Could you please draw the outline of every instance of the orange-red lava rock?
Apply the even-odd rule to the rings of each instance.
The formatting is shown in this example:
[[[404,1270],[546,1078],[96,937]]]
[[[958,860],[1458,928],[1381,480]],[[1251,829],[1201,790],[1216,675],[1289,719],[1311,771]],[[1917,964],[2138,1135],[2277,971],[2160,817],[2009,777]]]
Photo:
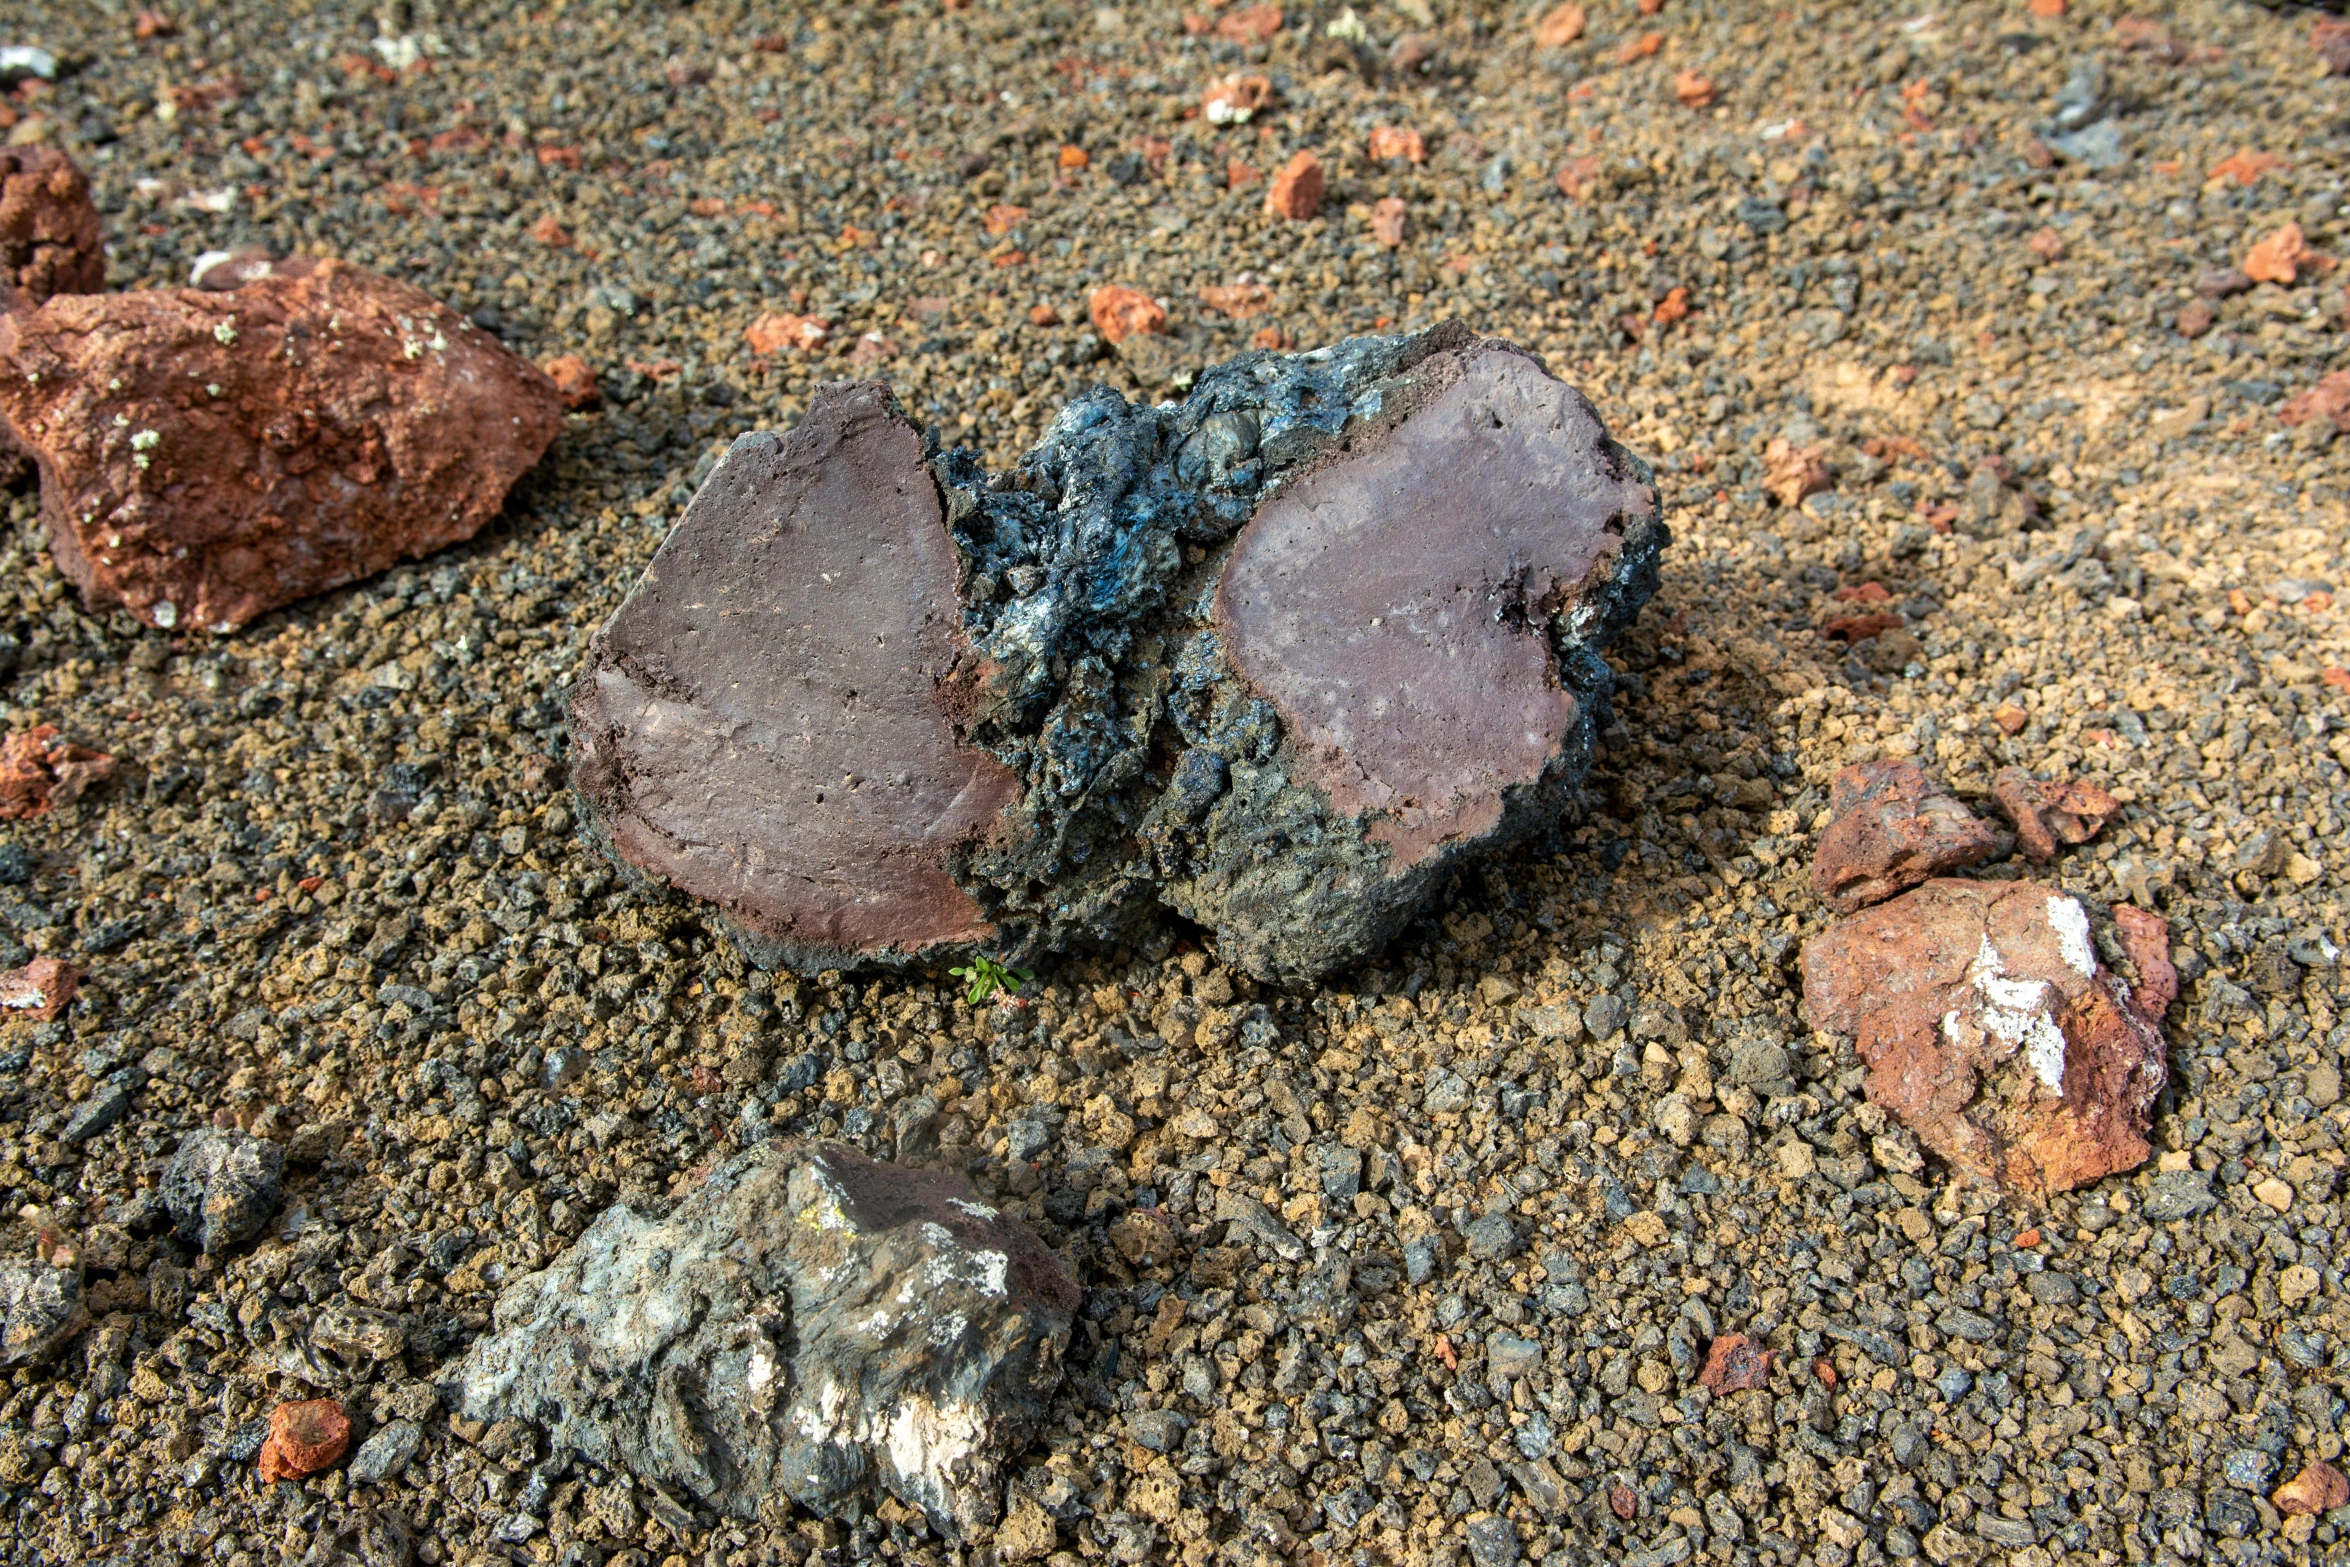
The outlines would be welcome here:
[[[1867,1093],[1963,1175],[2044,1196],[2137,1165],[2147,1156],[2148,1113],[2167,1076],[2161,1033],[2097,959],[2087,911],[2075,898],[2040,885],[1941,879],[1848,918],[1806,943],[1802,957],[1805,1004],[1812,1027],[1851,1038],[1868,1068]]]
[[[2314,1516],[2350,1504],[2350,1479],[2335,1465],[2316,1459],[2277,1489],[2270,1498],[2279,1511],[2288,1516]]]
[[[1719,1335],[1713,1341],[1700,1376],[1701,1383],[1715,1395],[1768,1387],[1772,1353],[1744,1334],[1732,1332]]]
[[[86,175],[65,155],[45,146],[0,147],[0,308],[7,308],[13,290],[19,304],[37,305],[58,294],[95,294],[104,288],[104,235]]]
[[[2118,940],[2139,977],[2131,995],[2132,1003],[2147,1021],[2159,1026],[2180,992],[2178,974],[2169,954],[2169,922],[2154,912],[2126,904],[2113,907],[2112,914]]]
[[[10,436],[37,459],[53,556],[93,609],[126,608],[151,625],[231,630],[274,608],[466,539],[498,513],[510,488],[561,431],[561,400],[551,380],[451,309],[410,286],[341,262],[288,263],[232,292],[180,289],[56,297],[36,311],[0,315],[0,415]]]
[[[1168,321],[1167,312],[1150,296],[1135,289],[1118,285],[1107,285],[1095,289],[1089,299],[1089,316],[1096,330],[1106,342],[1115,345],[1134,335],[1164,332]]]
[[[2034,777],[2020,768],[2008,767],[1993,776],[1993,800],[2016,827],[2019,847],[2033,860],[2046,861],[2054,857],[2058,844],[2079,845],[2094,837],[2121,806],[2104,787],[2085,781],[2054,783]]]
[[[340,1404],[329,1398],[281,1404],[270,1416],[269,1433],[258,1456],[257,1473],[264,1482],[299,1479],[329,1467],[341,1458],[349,1443],[352,1424]]]
[[[85,972],[78,967],[44,955],[19,968],[0,973],[0,1013],[27,1016],[40,1021],[51,1021],[62,1015],[78,989]]]
[[[1882,759],[1850,766],[1835,776],[1830,793],[1831,822],[1821,836],[1813,869],[1814,882],[1823,899],[1842,914],[1883,900],[1945,872],[1987,861],[1997,850],[1997,836],[1991,825],[1974,816],[1962,802],[1940,789],[1914,761]]]
[[[1324,171],[1319,159],[1310,151],[1301,150],[1295,154],[1275,177],[1268,189],[1265,205],[1267,213],[1292,221],[1311,219],[1318,211],[1325,187]]]
[[[1774,438],[1765,449],[1765,488],[1785,506],[1795,506],[1808,496],[1831,488],[1832,480],[1825,458],[1824,448],[1797,446],[1782,438]]]
[[[555,387],[564,407],[572,411],[592,407],[599,400],[600,392],[595,371],[584,358],[574,353],[554,357],[544,362],[541,368]]]
[[[113,756],[57,739],[54,726],[43,725],[0,738],[0,821],[39,815],[58,805],[71,803],[90,787],[112,776],[118,767]]]

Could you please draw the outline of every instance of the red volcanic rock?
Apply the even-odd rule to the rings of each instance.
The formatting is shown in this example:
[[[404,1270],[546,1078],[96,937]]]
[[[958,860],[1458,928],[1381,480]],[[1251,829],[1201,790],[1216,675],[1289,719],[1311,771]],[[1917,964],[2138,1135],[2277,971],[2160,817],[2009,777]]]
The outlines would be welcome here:
[[[92,201],[88,179],[66,155],[42,146],[0,147],[0,308],[6,308],[11,290],[21,293],[20,303],[39,304],[58,294],[95,294],[104,288],[104,237],[99,215]]]
[[[329,1398],[286,1403],[273,1411],[257,1463],[258,1476],[265,1482],[302,1478],[333,1465],[346,1451],[351,1433],[351,1421],[339,1403]]]
[[[2153,912],[2127,904],[2114,906],[2112,916],[2119,942],[2139,977],[2129,996],[2134,1007],[2152,1024],[2159,1026],[2180,992],[2177,971],[2169,955],[2169,922]]]
[[[70,804],[94,785],[114,776],[118,765],[111,755],[58,739],[54,726],[45,724],[0,738],[0,820],[37,816],[57,805]]]
[[[552,382],[451,309],[409,286],[336,261],[283,265],[231,292],[187,289],[56,297],[38,310],[0,316],[0,417],[8,434],[37,459],[53,555],[93,609],[126,608],[153,625],[232,629],[278,606],[468,538],[498,512],[512,483],[536,461],[562,427],[562,406]]]
[[[1295,154],[1273,180],[1268,189],[1265,205],[1268,214],[1292,221],[1311,219],[1318,212],[1325,188],[1325,174],[1319,159],[1310,151],[1301,150]]]
[[[1742,1333],[1721,1334],[1713,1340],[1700,1376],[1701,1383],[1715,1395],[1768,1387],[1772,1353]]]
[[[2313,1460],[2271,1495],[2271,1500],[2281,1513],[2291,1517],[2315,1516],[2350,1504],[2350,1478],[2335,1466],[2322,1460]]]
[[[1940,790],[1915,762],[1888,759],[1849,766],[1836,775],[1830,794],[1831,822],[1822,835],[1813,867],[1814,883],[1824,900],[1842,914],[1875,903],[1952,869],[1983,863],[1997,851],[1993,827],[1974,816],[1960,800]]]
[[[1476,341],[1421,367],[1431,389],[1405,420],[1358,434],[1346,456],[1292,481],[1263,506],[1236,543],[1215,599],[1233,669],[1278,711],[1298,747],[1291,777],[1324,791],[1338,815],[1375,817],[1367,836],[1391,850],[1387,874],[1401,875],[1453,840],[1477,838],[1498,826],[1513,793],[1539,784],[1559,761],[1581,712],[1540,629],[1607,585],[1626,518],[1651,512],[1655,494],[1609,437],[1588,402],[1519,349]]]
[[[43,955],[14,970],[0,971],[0,1012],[29,1016],[42,1022],[60,1017],[75,995],[85,972],[81,968]]]
[[[1847,918],[1807,943],[1802,956],[1805,1004],[1813,1027],[1851,1038],[1868,1068],[1866,1092],[1962,1174],[2044,1196],[2140,1164],[2146,1156],[2150,1107],[2167,1078],[2162,1036],[2121,982],[2098,963],[2086,909],[2070,896],[2030,883],[1981,883],[1944,879]]]
[[[809,970],[863,960],[909,958],[986,939],[994,928],[947,871],[951,852],[985,832],[1017,786],[1000,762],[958,741],[942,693],[958,649],[958,564],[918,435],[879,383],[822,387],[789,435],[760,432],[737,440],[593,646],[573,702],[577,786],[601,833],[624,861],[720,906],[762,958]]]
[[[1993,800],[2016,827],[2019,847],[2034,860],[2047,861],[2055,855],[2058,843],[2078,845],[2094,837],[2121,806],[2103,787],[2086,781],[2052,783],[2035,777],[2018,767],[2003,768],[1993,779]]]

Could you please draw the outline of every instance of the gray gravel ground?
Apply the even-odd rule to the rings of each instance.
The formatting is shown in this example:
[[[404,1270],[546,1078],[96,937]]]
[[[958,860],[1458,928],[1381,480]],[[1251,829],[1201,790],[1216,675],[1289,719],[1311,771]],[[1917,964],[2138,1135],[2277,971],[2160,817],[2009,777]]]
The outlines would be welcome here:
[[[545,4],[187,5],[178,32],[137,41],[123,0],[5,0],[0,41],[40,41],[80,68],[7,132],[54,137],[93,172],[123,287],[181,281],[198,252],[247,240],[352,257],[450,297],[531,355],[585,354],[607,386],[495,528],[469,546],[207,641],[85,615],[45,558],[26,494],[11,498],[0,624],[20,646],[4,717],[116,753],[124,775],[0,843],[0,959],[47,951],[92,970],[64,1022],[0,1024],[0,1250],[29,1256],[43,1226],[79,1238],[96,1327],[0,1390],[0,1559],[45,1563],[390,1560],[725,1564],[850,1561],[1684,1563],[2306,1561],[2350,1551],[2350,1515],[2283,1520],[2266,1494],[2308,1460],[2339,1456],[2350,1316],[2340,1276],[2347,635],[2343,449],[2276,411],[2340,359],[2341,272],[2225,295],[2199,338],[2174,326],[2197,281],[2288,220],[2339,247],[2348,81],[2321,77],[2306,14],[2195,0],[2132,34],[2108,4],[1793,7],[1595,2],[1583,40],[1539,50],[1526,11],[1425,0],[1298,6],[1269,46],[1188,35],[1173,8]],[[792,418],[817,380],[869,372],[1002,465],[1073,386],[1133,375],[1088,335],[1084,295],[1107,281],[1168,299],[1179,358],[1204,363],[1270,326],[1300,342],[1454,315],[1542,350],[1659,469],[1677,535],[1662,595],[1621,654],[1630,687],[1582,812],[1553,843],[1466,876],[1376,964],[1310,996],[1257,991],[1197,946],[1057,959],[1019,1006],[966,1007],[946,977],[771,979],[685,909],[628,896],[578,838],[562,784],[562,688],[720,440]],[[965,1168],[1062,1248],[1090,1290],[1061,1407],[998,1537],[950,1552],[903,1510],[713,1526],[610,1474],[545,1467],[528,1431],[453,1422],[432,1391],[508,1276],[539,1265],[616,1195],[656,1199],[747,1139],[810,1132]],[[1849,760],[1915,752],[1972,797],[2008,762],[2107,782],[2125,818],[2045,873],[2095,905],[2131,897],[2168,913],[2184,978],[2155,1164],[2039,1211],[1947,1185],[1803,1024],[1792,958],[1825,918],[1804,872],[1830,775]],[[172,1239],[154,1193],[183,1134],[220,1116],[284,1141],[285,1208],[246,1248],[201,1258]],[[295,1484],[261,1485],[251,1462],[270,1409],[317,1393],[345,1398],[372,1458]],[[2069,77],[2098,59],[2125,163],[2035,167]],[[1268,173],[1304,146],[1331,170],[1323,217],[1279,224],[1228,164]],[[1735,1329],[1775,1351],[1768,1387],[1713,1397],[1696,1380],[1709,1339]],[[1768,441],[1824,446],[1836,487],[1783,508],[1762,487]],[[1909,622],[1850,653],[1814,629],[1874,580]],[[1263,70],[1279,97],[1249,126],[1184,117],[1213,78]],[[824,315],[819,351],[754,361],[743,329],[768,310]],[[1196,304],[1199,288],[1258,279],[1272,311],[1238,322]],[[1379,124],[1419,129],[1425,165],[1366,161]],[[2202,176],[2239,147],[2285,159],[2248,188]],[[128,1113],[79,1144],[76,1107],[127,1088]],[[1373,242],[1370,203],[1406,201],[1403,245]],[[1715,108],[1674,101],[1681,70],[1713,78]]]

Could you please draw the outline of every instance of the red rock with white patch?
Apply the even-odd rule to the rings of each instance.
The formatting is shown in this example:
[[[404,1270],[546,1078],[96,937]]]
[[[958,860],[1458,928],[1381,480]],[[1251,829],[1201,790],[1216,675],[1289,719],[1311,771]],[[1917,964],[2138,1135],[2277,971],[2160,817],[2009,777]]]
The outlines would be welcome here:
[[[452,309],[409,285],[336,261],[279,263],[236,289],[159,289],[100,295],[59,295],[37,310],[0,315],[0,427],[37,460],[53,556],[93,610],[125,608],[154,626],[231,630],[272,609],[469,538],[499,512],[509,489],[562,430],[562,404],[553,382]]]
[[[1940,879],[1844,920],[1807,943],[1802,958],[1805,1004],[1812,1026],[1851,1039],[1868,1069],[1866,1092],[1964,1176],[2044,1197],[2144,1162],[2151,1107],[2167,1076],[2161,1031],[2133,999],[2130,986],[2099,963],[2087,909],[2076,899],[2041,885]]]

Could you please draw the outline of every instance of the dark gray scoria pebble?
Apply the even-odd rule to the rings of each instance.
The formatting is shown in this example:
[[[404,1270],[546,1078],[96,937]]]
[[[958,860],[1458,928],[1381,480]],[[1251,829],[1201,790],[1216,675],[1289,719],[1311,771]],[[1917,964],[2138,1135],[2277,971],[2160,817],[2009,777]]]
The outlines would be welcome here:
[[[79,1145],[99,1135],[122,1121],[132,1108],[132,1091],[122,1084],[109,1082],[101,1085],[72,1112],[60,1134],[67,1144]]]
[[[256,1236],[276,1210],[281,1198],[283,1151],[276,1143],[233,1129],[204,1128],[188,1136],[166,1170],[162,1191],[180,1236],[210,1254],[228,1250]]]

